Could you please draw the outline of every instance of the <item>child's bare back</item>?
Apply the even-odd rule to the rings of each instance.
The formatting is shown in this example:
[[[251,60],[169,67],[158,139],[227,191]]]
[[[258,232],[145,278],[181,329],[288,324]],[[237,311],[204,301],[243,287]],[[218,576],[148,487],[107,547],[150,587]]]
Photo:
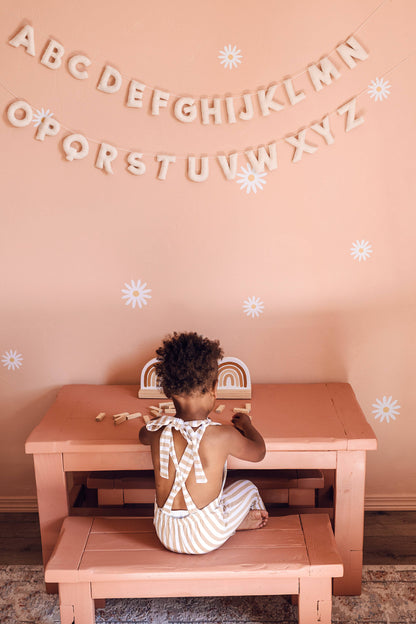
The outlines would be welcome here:
[[[259,448],[249,438],[245,438],[233,425],[208,426],[201,440],[199,447],[199,455],[207,479],[207,483],[196,483],[195,472],[191,471],[185,485],[197,507],[201,509],[215,499],[221,491],[226,460],[229,455],[250,461],[259,461],[265,456],[260,444]],[[159,451],[161,430],[153,432],[147,432],[149,441],[151,445],[152,456],[155,473],[156,489],[156,501],[161,508],[166,501],[173,485],[176,473],[172,460],[169,461],[169,478],[165,479],[160,477],[160,458]],[[186,441],[179,431],[173,430],[172,434],[177,458],[181,457],[187,445]],[[182,492],[180,491],[173,502],[172,509],[187,509]],[[240,427],[245,426],[251,434],[250,429],[254,430],[247,415],[241,413]]]

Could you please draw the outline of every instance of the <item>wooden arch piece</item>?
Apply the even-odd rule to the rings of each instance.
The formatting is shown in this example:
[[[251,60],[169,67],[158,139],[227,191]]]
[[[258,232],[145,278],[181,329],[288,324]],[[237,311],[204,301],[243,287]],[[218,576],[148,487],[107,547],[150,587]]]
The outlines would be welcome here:
[[[251,398],[251,380],[248,368],[240,359],[233,357],[224,357],[219,363],[219,369],[217,393],[218,398],[227,398],[231,399],[240,398]]]
[[[140,385],[140,389],[138,395],[139,398],[166,398],[161,387],[158,383],[158,379],[155,370],[155,366],[158,358],[153,358],[145,364],[142,370],[141,374]]]
[[[217,393],[218,398],[227,398],[231,399],[244,398],[251,398],[251,383],[250,374],[247,366],[240,359],[233,357],[224,357],[219,363],[219,371]],[[157,358],[153,358],[145,364],[141,372],[140,389],[138,394],[139,398],[166,398],[160,385],[159,386],[155,368]]]

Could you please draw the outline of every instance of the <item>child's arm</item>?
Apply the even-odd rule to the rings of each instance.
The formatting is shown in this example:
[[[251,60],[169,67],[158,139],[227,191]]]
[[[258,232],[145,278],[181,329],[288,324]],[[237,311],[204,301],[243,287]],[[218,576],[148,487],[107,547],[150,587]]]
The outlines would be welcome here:
[[[266,453],[266,449],[264,439],[253,425],[248,414],[238,413],[233,416],[232,421],[234,429],[230,428],[230,448],[229,453],[237,458],[249,461],[258,462],[262,460]]]
[[[146,425],[145,425],[140,429],[139,434],[139,438],[140,442],[144,445],[150,445],[151,443],[151,432],[146,429]]]

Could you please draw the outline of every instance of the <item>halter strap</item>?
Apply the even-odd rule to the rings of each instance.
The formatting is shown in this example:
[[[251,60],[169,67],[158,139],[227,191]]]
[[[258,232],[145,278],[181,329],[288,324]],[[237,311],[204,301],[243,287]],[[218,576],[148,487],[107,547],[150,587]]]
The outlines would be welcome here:
[[[145,428],[153,432],[164,427],[160,440],[160,474],[162,478],[168,478],[169,457],[171,457],[176,471],[175,478],[171,491],[163,507],[167,511],[171,511],[173,502],[178,492],[182,489],[186,505],[189,511],[197,509],[186,487],[185,483],[193,466],[197,483],[203,483],[207,482],[198,451],[200,442],[205,431],[209,425],[219,425],[220,423],[213,422],[208,418],[204,420],[185,421],[173,416],[165,415],[148,423]],[[175,450],[172,429],[178,430],[188,443],[179,463]]]

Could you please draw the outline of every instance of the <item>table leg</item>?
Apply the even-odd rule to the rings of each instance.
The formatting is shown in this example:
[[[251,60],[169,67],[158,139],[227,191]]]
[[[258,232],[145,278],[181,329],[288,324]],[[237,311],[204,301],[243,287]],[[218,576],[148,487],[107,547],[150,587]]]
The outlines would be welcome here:
[[[364,523],[365,456],[365,451],[337,451],[337,459],[335,489],[335,535],[336,543],[344,564],[344,577],[334,579],[333,588],[334,595],[361,595],[362,559]]]
[[[39,519],[41,535],[43,560],[44,566],[47,563],[57,540],[62,523],[65,517],[69,515],[68,497],[66,483],[65,473],[63,469],[63,459],[61,453],[52,454],[34,454],[34,460],[38,506]],[[47,589],[48,593],[57,593],[57,584],[47,584]]]

